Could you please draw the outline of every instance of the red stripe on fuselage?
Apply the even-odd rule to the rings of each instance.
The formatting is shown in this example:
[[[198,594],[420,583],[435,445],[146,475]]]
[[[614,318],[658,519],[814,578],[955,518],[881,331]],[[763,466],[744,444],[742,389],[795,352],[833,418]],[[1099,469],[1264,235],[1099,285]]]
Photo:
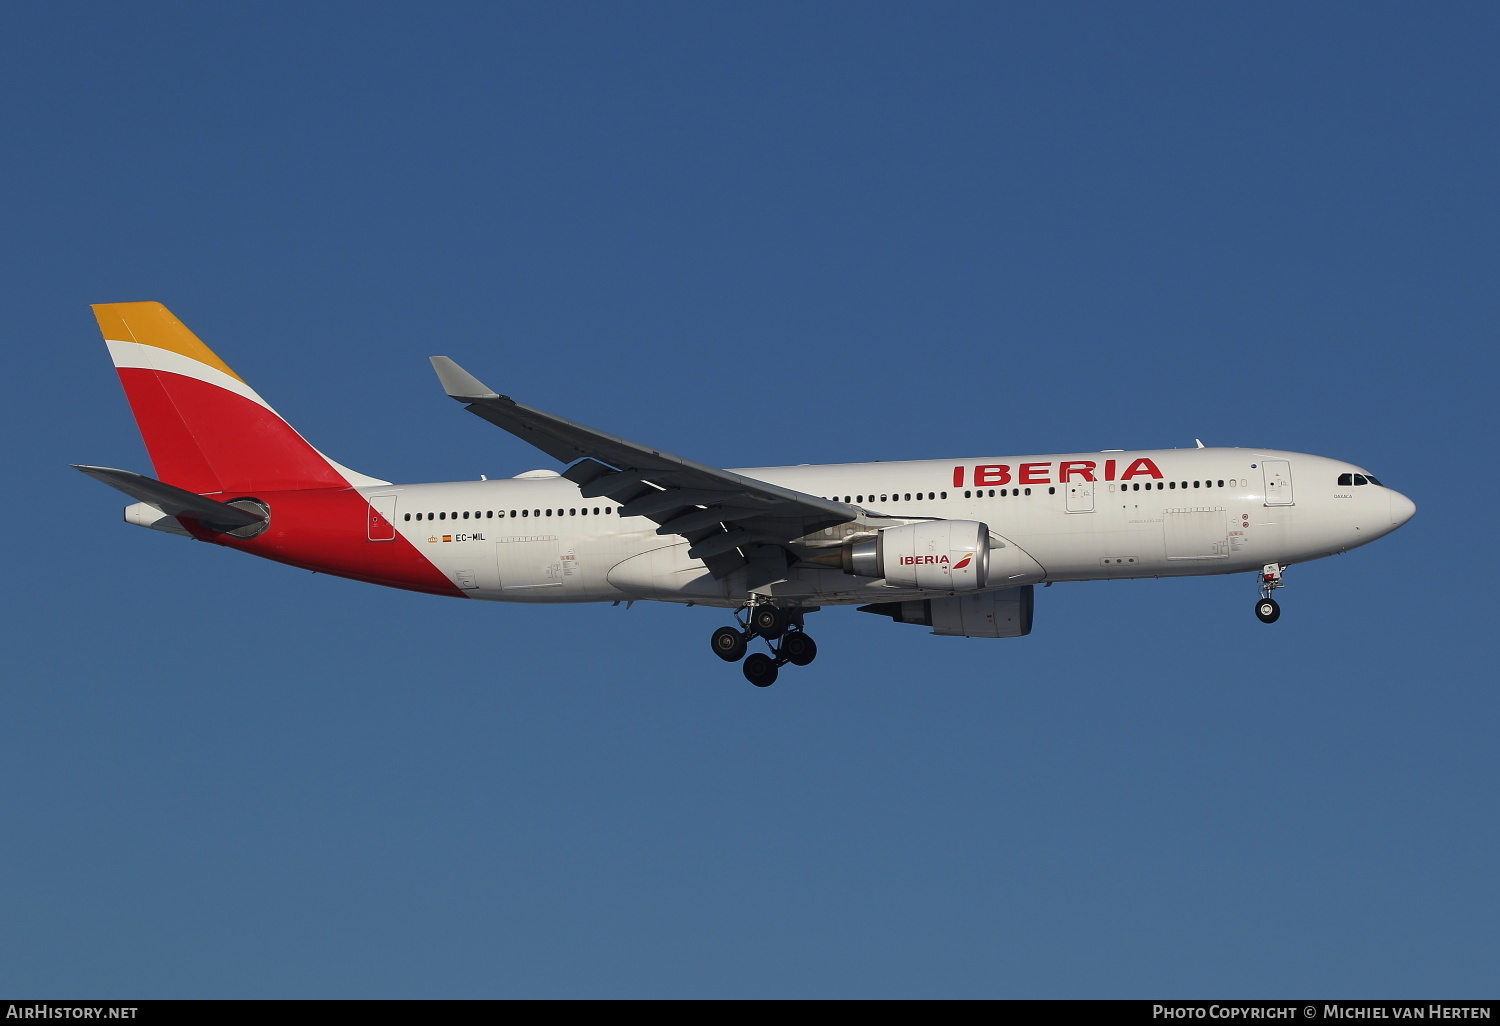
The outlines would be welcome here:
[[[289,491],[245,490],[242,497],[254,497],[271,507],[270,526],[261,534],[246,540],[206,531],[193,521],[184,521],[189,531],[199,539],[305,569],[391,587],[455,597],[467,597],[409,541],[397,533],[392,541],[367,541],[368,501],[351,487],[335,489],[302,489]],[[225,494],[224,499],[239,498]]]
[[[276,413],[249,399],[213,384],[174,373],[124,366],[117,370],[158,478],[172,484],[198,492],[265,490],[347,486],[347,482],[316,450]],[[355,521],[362,524],[362,513]]]

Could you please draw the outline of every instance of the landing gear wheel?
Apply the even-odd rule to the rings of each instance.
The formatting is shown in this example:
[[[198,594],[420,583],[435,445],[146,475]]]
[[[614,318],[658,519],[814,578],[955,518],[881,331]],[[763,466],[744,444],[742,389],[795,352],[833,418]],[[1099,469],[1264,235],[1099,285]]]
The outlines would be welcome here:
[[[711,643],[714,653],[726,661],[736,662],[743,658],[747,649],[747,642],[742,632],[730,627],[721,627],[712,634]]]
[[[788,662],[797,666],[806,666],[813,661],[817,653],[817,646],[810,636],[799,630],[785,635],[779,649],[779,654]]]
[[[758,687],[769,687],[776,681],[778,674],[778,669],[775,661],[769,656],[763,653],[754,653],[745,659],[742,669],[744,675],[749,682]]]
[[[760,636],[769,640],[775,640],[784,634],[789,623],[789,618],[786,612],[773,605],[763,604],[755,607],[750,619],[752,629]]]
[[[1261,622],[1269,624],[1275,622],[1279,617],[1280,613],[1279,604],[1272,598],[1263,598],[1256,603],[1256,615]]]

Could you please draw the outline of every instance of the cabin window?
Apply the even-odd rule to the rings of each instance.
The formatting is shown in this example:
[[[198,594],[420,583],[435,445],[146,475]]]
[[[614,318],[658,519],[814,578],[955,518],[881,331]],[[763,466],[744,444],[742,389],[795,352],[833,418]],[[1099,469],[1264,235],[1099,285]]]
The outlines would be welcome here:
[[[578,512],[576,508],[569,508],[569,516],[575,516]]]
[[[1028,487],[1028,488],[1025,489],[1025,495],[1030,496],[1032,493],[1032,489]]]
[[[1171,489],[1175,490],[1177,486],[1176,482],[1174,481],[1170,483],[1170,485]]]
[[[1049,495],[1052,495],[1056,493],[1055,487],[1049,487],[1048,492]]]
[[[439,520],[445,520],[447,516],[446,512],[439,512]]]
[[[403,518],[407,521],[411,521],[412,517],[411,513],[407,513]]]
[[[943,491],[939,493],[941,499],[947,499],[947,491]]]
[[[462,519],[469,519],[470,515],[469,511],[464,511],[462,515]]]

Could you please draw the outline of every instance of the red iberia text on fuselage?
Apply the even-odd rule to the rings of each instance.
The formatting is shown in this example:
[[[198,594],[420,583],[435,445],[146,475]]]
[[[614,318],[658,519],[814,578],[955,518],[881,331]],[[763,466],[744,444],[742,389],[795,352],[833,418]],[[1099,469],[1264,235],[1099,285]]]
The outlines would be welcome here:
[[[994,464],[976,465],[971,468],[961,465],[953,467],[951,487],[962,488],[971,479],[973,487],[999,486],[1013,484],[1028,485],[1066,483],[1075,480],[1090,482],[1099,481],[1127,481],[1137,478],[1163,479],[1164,475],[1151,458],[1141,457],[1129,462],[1123,473],[1117,474],[1117,459],[1103,460],[1102,477],[1096,475],[1100,468],[1097,460],[1075,460],[1055,462],[1032,462],[1016,464],[1014,470],[1010,464]]]

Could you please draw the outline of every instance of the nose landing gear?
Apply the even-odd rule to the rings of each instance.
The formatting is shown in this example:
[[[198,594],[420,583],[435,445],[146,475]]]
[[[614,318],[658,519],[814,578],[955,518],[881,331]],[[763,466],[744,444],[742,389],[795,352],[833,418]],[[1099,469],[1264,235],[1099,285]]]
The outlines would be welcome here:
[[[1263,623],[1274,623],[1280,616],[1280,605],[1270,596],[1274,590],[1283,587],[1282,576],[1283,567],[1278,562],[1264,565],[1260,575],[1261,598],[1256,604],[1256,616]]]
[[[744,607],[735,613],[739,628],[725,626],[718,629],[712,634],[711,645],[716,655],[728,662],[744,661],[742,669],[747,680],[759,687],[768,687],[776,681],[780,667],[787,664],[802,666],[810,664],[817,655],[817,645],[803,629],[803,609],[782,609],[770,603],[761,603]],[[756,653],[746,656],[748,643],[756,637],[766,640],[771,649],[771,654]]]

